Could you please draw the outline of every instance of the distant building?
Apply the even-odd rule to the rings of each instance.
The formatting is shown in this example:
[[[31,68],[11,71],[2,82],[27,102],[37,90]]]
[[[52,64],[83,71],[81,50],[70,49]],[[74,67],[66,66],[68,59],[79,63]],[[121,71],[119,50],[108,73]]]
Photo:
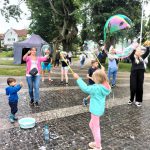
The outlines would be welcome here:
[[[5,34],[4,33],[3,40],[3,46],[9,48],[13,47],[14,42],[25,40],[27,36],[28,31],[26,29],[18,30],[10,28],[10,30],[9,28]]]
[[[4,47],[4,34],[0,34],[0,47]]]

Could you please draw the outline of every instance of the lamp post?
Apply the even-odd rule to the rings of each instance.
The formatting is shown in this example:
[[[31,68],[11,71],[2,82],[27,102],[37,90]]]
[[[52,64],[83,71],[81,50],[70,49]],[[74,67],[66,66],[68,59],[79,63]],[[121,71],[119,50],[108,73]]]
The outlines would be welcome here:
[[[141,20],[141,24],[140,37],[140,46],[142,42],[142,37],[143,25],[143,20],[144,8],[144,4],[145,0],[143,0],[142,3],[142,11]]]

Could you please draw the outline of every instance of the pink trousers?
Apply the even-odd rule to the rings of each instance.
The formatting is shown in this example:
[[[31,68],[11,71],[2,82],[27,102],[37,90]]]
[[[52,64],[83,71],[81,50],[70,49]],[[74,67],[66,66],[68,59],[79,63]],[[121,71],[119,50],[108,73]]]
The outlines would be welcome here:
[[[96,147],[99,148],[101,147],[101,140],[100,125],[100,117],[98,116],[94,116],[96,115],[91,114],[91,119],[89,125],[92,132],[94,139],[95,144],[96,142]]]

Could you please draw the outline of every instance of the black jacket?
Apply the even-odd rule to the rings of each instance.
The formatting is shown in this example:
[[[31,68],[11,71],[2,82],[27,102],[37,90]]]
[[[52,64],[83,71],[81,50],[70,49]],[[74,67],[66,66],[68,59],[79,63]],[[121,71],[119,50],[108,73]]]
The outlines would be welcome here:
[[[137,64],[135,61],[135,56],[134,58],[135,51],[135,49],[130,56],[130,59],[132,63],[131,71],[138,70],[142,70],[140,69],[145,70],[144,66],[144,62],[142,61],[141,61]],[[143,60],[148,56],[150,49],[150,47],[147,47],[146,50],[146,52],[141,56]]]

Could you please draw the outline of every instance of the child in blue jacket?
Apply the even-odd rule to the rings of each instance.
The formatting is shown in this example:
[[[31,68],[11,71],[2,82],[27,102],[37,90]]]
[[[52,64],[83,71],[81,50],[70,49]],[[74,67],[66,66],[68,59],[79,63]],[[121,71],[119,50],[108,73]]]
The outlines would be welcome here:
[[[89,108],[91,115],[91,119],[89,125],[92,132],[94,138],[94,142],[90,142],[88,146],[95,150],[100,150],[102,149],[101,145],[101,141],[100,124],[100,115],[101,117],[104,113],[105,108],[105,104],[106,96],[110,94],[111,90],[110,86],[107,80],[107,76],[104,70],[104,68],[103,68],[95,71],[92,76],[93,80],[95,83],[95,84],[87,86],[87,84],[77,75],[79,74],[74,73],[74,77],[77,81],[77,83],[82,91],[90,95],[90,104]]]
[[[20,84],[16,85],[16,79],[12,78],[8,78],[7,81],[8,87],[6,89],[6,95],[8,95],[9,105],[11,109],[11,113],[10,114],[9,119],[11,123],[14,123],[17,119],[15,116],[16,112],[17,114],[18,108],[17,109],[18,102],[18,98],[19,100],[17,92],[22,88],[23,84],[22,81]]]

